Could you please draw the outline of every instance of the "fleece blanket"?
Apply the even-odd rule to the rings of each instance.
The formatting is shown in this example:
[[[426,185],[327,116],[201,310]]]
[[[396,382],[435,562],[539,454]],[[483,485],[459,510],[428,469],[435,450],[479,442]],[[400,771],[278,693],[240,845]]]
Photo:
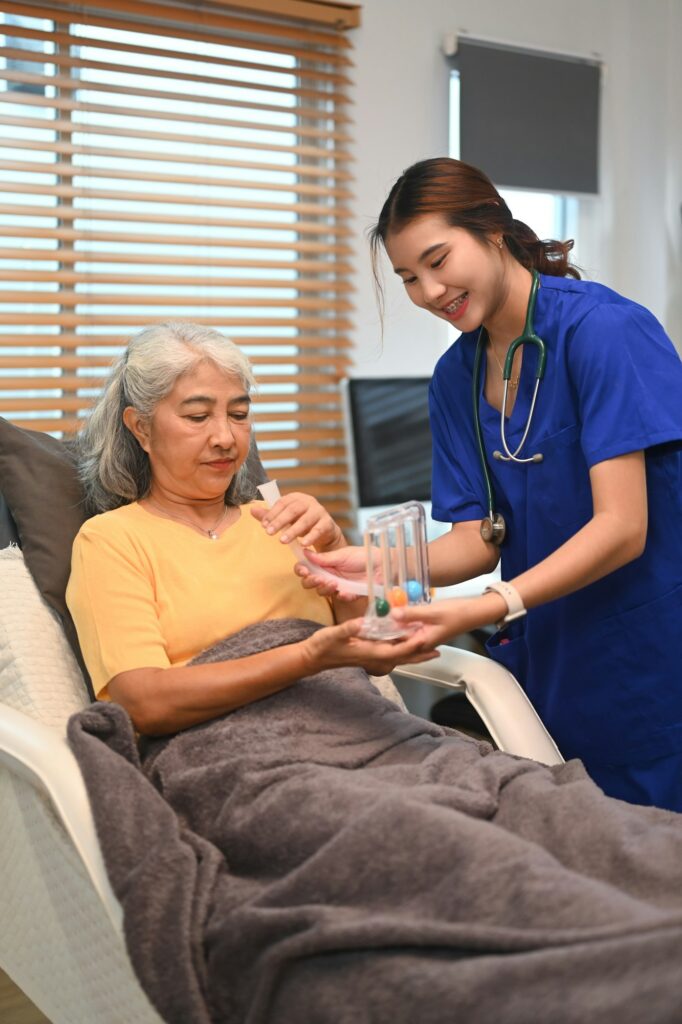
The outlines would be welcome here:
[[[534,1020],[563,1024],[672,1024],[682,1019],[679,981],[682,964],[682,815],[634,807],[603,796],[576,761],[552,769],[509,755],[400,711],[375,690],[363,671],[345,668],[306,678],[277,694],[176,735],[137,744],[129,719],[117,705],[97,704],[70,719],[69,739],[83,771],[112,885],[124,909],[127,946],[140,981],[163,1018],[172,1024],[454,1024],[526,1024]],[[288,620],[255,625],[224,641],[207,659],[235,658],[303,638],[315,625]]]

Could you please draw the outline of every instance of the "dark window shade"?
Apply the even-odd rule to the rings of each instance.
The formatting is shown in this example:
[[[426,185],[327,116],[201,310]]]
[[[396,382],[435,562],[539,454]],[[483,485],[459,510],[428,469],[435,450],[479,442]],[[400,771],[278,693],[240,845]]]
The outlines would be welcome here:
[[[520,50],[459,38],[457,54],[451,61],[460,74],[460,150],[462,160],[479,167],[498,185],[556,192],[596,193],[598,189],[598,155],[600,66],[595,62]]]
[[[431,437],[429,419],[428,394],[430,377],[414,378],[355,378],[348,381],[348,407],[353,444],[353,455],[358,503],[359,507],[390,506],[410,500],[429,501],[431,497]]]

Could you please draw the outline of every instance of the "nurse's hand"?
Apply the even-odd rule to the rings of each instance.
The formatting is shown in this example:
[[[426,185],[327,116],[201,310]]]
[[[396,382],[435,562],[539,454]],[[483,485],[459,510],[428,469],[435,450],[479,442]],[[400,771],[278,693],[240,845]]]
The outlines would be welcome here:
[[[496,619],[487,612],[486,605],[491,604],[487,599],[489,595],[484,598],[457,598],[435,601],[429,604],[409,606],[391,609],[392,617],[401,625],[416,624],[420,626],[420,635],[427,647],[434,648],[452,637],[469,631]],[[498,605],[500,618],[502,613],[502,600],[498,595],[494,595],[492,606]]]
[[[357,594],[343,591],[343,578],[353,581],[362,581],[366,579],[366,556],[364,547],[347,546],[323,553],[305,552],[309,561],[340,577],[338,585],[323,576],[316,576],[310,566],[303,563],[297,563],[294,570],[301,580],[302,586],[306,589],[316,589],[322,596],[335,596],[344,601],[357,600]]]

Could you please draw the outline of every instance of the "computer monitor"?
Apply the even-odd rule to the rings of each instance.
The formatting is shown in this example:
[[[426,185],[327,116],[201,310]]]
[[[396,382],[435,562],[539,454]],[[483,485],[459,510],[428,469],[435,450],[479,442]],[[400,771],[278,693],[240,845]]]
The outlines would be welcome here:
[[[428,410],[428,395],[429,377],[350,378],[344,382],[346,420],[350,435],[349,451],[352,463],[356,507],[392,506],[413,499],[428,503],[431,497],[431,439]]]

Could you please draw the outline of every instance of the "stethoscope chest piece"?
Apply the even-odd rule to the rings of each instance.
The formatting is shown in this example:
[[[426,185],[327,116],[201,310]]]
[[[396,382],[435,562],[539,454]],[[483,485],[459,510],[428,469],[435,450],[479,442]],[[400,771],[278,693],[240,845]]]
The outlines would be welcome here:
[[[506,534],[506,524],[503,516],[499,513],[494,513],[486,517],[481,521],[480,532],[482,539],[487,542],[500,546],[504,541]]]

